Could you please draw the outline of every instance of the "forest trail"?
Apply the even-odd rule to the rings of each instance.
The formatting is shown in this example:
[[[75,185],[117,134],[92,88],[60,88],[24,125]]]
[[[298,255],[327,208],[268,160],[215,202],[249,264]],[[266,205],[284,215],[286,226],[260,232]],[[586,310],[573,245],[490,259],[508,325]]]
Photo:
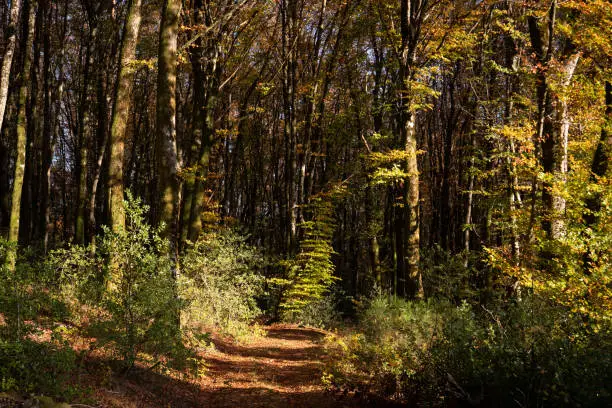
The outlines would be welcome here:
[[[156,376],[139,376],[125,384],[122,394],[131,394],[131,401],[134,407],[198,407],[224,408],[229,407],[308,408],[355,407],[360,405],[357,400],[328,393],[321,383],[321,376],[326,356],[323,344],[325,333],[319,330],[288,325],[276,325],[265,327],[268,335],[242,345],[213,336],[215,350],[202,353],[206,368],[205,376],[194,382],[163,379]],[[127,401],[123,399],[122,404],[124,407]]]
[[[209,372],[203,385],[206,405],[213,407],[332,407],[355,406],[338,402],[332,394],[326,392],[321,383],[321,376],[325,355],[322,342],[325,334],[318,330],[286,325],[266,327],[267,335],[245,346],[215,341],[217,351],[204,356]]]

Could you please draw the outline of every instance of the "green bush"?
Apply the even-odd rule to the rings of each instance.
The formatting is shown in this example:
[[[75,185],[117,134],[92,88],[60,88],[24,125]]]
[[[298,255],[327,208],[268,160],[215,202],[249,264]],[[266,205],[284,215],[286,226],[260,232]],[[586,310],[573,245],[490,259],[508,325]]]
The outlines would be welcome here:
[[[469,255],[463,254],[459,256],[454,255],[436,245],[429,248],[423,249],[421,256],[421,269],[427,272],[423,274],[423,285],[426,296],[431,297],[447,299],[457,302],[461,300],[476,300],[482,296],[482,288],[487,271],[482,262],[478,262],[477,256],[473,254]]]
[[[55,251],[50,258],[51,266],[61,273],[63,286],[68,295],[74,294],[80,303],[97,310],[95,320],[88,327],[89,335],[96,337],[100,345],[110,344],[123,360],[127,368],[132,367],[140,351],[155,355],[176,352],[180,354],[182,347],[178,320],[181,304],[177,296],[177,288],[172,273],[172,262],[168,254],[168,243],[160,238],[158,231],[151,228],[143,219],[147,209],[139,200],[129,197],[125,204],[127,229],[115,232],[105,227],[100,246],[96,249],[74,246],[66,250]]]
[[[343,318],[340,309],[340,302],[347,297],[340,289],[331,289],[329,293],[320,298],[309,303],[300,310],[286,317],[287,321],[307,326],[325,329],[336,328],[342,325]]]
[[[5,240],[0,239],[0,297],[0,338],[20,339],[28,334],[28,326],[24,325],[24,321],[31,321],[37,319],[44,318],[48,321],[63,321],[69,317],[69,311],[59,295],[57,288],[57,281],[53,275],[53,271],[46,267],[45,262],[41,260],[40,256],[29,249],[25,248],[19,251],[15,272],[9,272],[5,264],[5,258],[9,245],[15,245]]]
[[[24,248],[19,251],[15,270],[11,273],[5,266],[5,259],[10,243],[0,238],[0,316],[0,392],[12,391],[24,393],[36,393],[51,394],[67,398],[73,397],[80,390],[69,385],[70,374],[76,367],[76,354],[62,336],[63,326],[58,326],[54,322],[66,320],[69,316],[69,311],[59,295],[53,273],[30,248]]]
[[[453,401],[466,401],[472,404],[490,403],[496,406],[604,406],[612,401],[612,340],[609,329],[597,333],[586,331],[584,321],[570,317],[566,310],[551,306],[535,296],[527,296],[521,301],[499,306],[493,310],[480,306],[472,306],[466,303],[456,306],[444,301],[409,302],[378,297],[371,300],[361,312],[360,326],[362,333],[331,342],[335,358],[324,378],[330,385],[365,389],[369,392],[402,401],[426,401],[443,406]]]
[[[38,342],[26,339],[18,341],[0,340],[0,391],[14,391],[62,396],[67,398],[71,397],[70,391],[77,391],[67,385],[71,373],[76,367],[76,354],[68,344],[56,341],[48,342]]]
[[[261,272],[266,262],[261,253],[246,243],[246,238],[230,230],[223,230],[215,233],[204,234],[186,253],[182,259],[181,296],[187,304],[183,318],[186,326],[201,328],[216,328],[227,334],[239,338],[243,338],[254,333],[250,325],[261,313],[256,300],[263,293],[264,278]]]

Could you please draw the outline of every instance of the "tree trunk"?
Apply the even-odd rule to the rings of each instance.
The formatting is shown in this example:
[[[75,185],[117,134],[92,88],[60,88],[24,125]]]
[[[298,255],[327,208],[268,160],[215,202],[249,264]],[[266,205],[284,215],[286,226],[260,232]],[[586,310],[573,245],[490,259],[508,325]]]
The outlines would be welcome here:
[[[129,6],[120,53],[120,64],[117,76],[117,82],[110,136],[110,144],[111,148],[109,173],[110,211],[112,229],[117,232],[125,228],[125,214],[123,205],[124,193],[123,166],[125,140],[131,97],[134,69],[131,65],[134,60],[141,19],[141,6],[142,0],[131,0]]]
[[[83,92],[79,109],[81,117],[78,124],[79,128],[78,133],[79,140],[78,169],[77,208],[75,223],[75,242],[80,245],[85,243],[86,214],[88,203],[87,187],[89,144],[90,139],[88,135],[91,131],[91,108],[90,110],[91,99],[90,78],[94,63],[95,50],[98,32],[97,15],[90,18],[91,32],[87,48],[84,72]]]
[[[405,267],[404,276],[398,276],[400,294],[408,297],[423,296],[422,280],[419,268],[420,255],[419,202],[419,176],[417,155],[416,116],[411,107],[410,95],[400,95],[400,136],[406,156],[404,166],[405,173],[403,203],[405,214],[404,218],[405,238],[404,247]],[[398,78],[398,88],[402,91],[406,90],[407,81],[412,80],[416,48],[418,37],[420,20],[426,2],[419,1],[401,0],[401,53],[400,70]]]
[[[566,98],[558,96],[558,91],[563,92],[569,85],[581,54],[579,53],[568,56],[561,72],[562,76],[559,90],[553,90],[547,74],[553,51],[557,2],[554,0],[551,5],[548,15],[547,37],[548,43],[545,52],[543,35],[538,25],[536,18],[532,16],[528,18],[529,33],[532,47],[539,65],[537,77],[538,113],[537,139],[540,141],[542,154],[541,159],[543,170],[549,177],[543,182],[542,200],[543,204],[543,212],[542,227],[548,239],[555,241],[563,237],[565,230],[564,218],[565,206],[565,199],[555,191],[555,184],[565,185],[567,170],[567,150],[569,123]],[[543,254],[543,258],[549,258],[553,255],[547,249]]]
[[[284,210],[285,222],[285,249],[289,254],[295,250],[297,243],[297,202],[296,179],[297,166],[296,149],[295,102],[296,80],[296,68],[297,10],[296,0],[282,0],[280,5],[282,33],[283,73],[283,133],[285,148],[285,159],[284,200],[285,206]]]
[[[38,231],[43,242],[43,249],[46,254],[48,248],[47,229],[49,215],[50,177],[50,173],[53,150],[53,121],[51,105],[51,86],[50,82],[51,72],[50,61],[51,55],[50,32],[50,28],[52,21],[52,14],[48,3],[45,3],[43,17],[45,20],[44,27],[43,50],[44,54],[43,63],[43,98],[44,102],[43,115],[42,148],[42,168],[40,174],[40,208],[39,217],[37,221]]]
[[[20,0],[14,0],[11,2],[10,15],[10,21],[6,32],[5,33],[7,42],[0,73],[0,130],[1,132],[8,96],[8,91],[11,67],[15,49],[17,28],[19,18]]]
[[[610,164],[610,154],[612,151],[612,135],[610,131],[612,124],[612,83],[606,80],[605,87],[605,121],[602,127],[598,144],[594,156],[591,167],[591,173],[590,182],[595,183],[601,178],[606,176],[609,170]],[[583,216],[585,226],[592,229],[598,223],[599,215],[602,205],[602,195],[600,191],[586,198],[586,210]],[[591,272],[595,266],[593,249],[588,246],[583,258],[584,270],[587,274]]]
[[[36,0],[32,0],[29,7],[24,53],[23,74],[22,81],[19,92],[19,108],[17,120],[17,135],[16,154],[10,218],[8,240],[12,244],[7,255],[7,262],[9,271],[14,272],[17,258],[17,247],[20,225],[21,200],[26,160],[26,139],[27,123],[26,106],[30,84],[31,56],[34,37],[36,10]]]
[[[162,17],[159,46],[158,69],[158,83],[156,112],[157,122],[157,162],[159,167],[158,176],[158,190],[160,203],[158,219],[165,224],[163,235],[170,240],[172,245],[176,244],[177,217],[178,201],[179,201],[177,173],[178,169],[176,135],[176,78],[178,19],[182,3],[178,0],[165,0]]]

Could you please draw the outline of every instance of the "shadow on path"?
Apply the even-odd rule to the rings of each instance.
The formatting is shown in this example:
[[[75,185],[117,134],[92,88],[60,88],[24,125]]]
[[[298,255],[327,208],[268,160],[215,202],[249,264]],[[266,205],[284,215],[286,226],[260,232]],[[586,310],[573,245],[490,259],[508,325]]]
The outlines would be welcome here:
[[[305,408],[358,407],[363,406],[357,400],[328,393],[321,384],[321,377],[325,356],[322,341],[326,334],[317,330],[287,325],[266,327],[268,335],[244,346],[216,337],[212,340],[217,350],[202,355],[207,371],[202,378],[195,381],[169,377],[149,371],[139,373],[124,380],[114,389],[98,396],[104,401],[103,407],[182,407],[224,408],[228,407]]]

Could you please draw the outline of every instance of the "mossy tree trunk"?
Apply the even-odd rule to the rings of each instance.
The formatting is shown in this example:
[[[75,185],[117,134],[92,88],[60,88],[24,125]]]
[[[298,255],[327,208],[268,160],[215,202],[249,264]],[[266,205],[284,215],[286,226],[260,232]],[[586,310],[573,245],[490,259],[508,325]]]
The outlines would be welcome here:
[[[116,232],[125,229],[125,214],[123,205],[124,193],[123,167],[126,133],[131,97],[134,70],[133,63],[135,56],[141,19],[141,8],[142,0],[130,1],[120,52],[120,65],[117,77],[117,85],[113,111],[110,138],[110,165],[109,170],[110,212],[112,229]]]
[[[178,169],[176,134],[176,79],[178,20],[182,4],[180,0],[165,0],[162,16],[159,45],[158,61],[157,98],[156,114],[157,122],[157,150],[159,207],[158,219],[165,224],[163,235],[171,241],[172,246],[176,247],[177,214],[179,197],[178,190],[179,186],[177,173]]]
[[[29,5],[24,53],[23,74],[21,85],[19,91],[19,108],[17,120],[17,136],[15,166],[12,195],[11,209],[8,238],[11,245],[7,258],[9,271],[15,271],[17,255],[17,244],[19,235],[20,223],[21,201],[26,161],[27,119],[26,110],[26,106],[30,84],[30,75],[32,55],[31,53],[34,37],[36,9],[36,0],[32,0]]]
[[[204,36],[204,40],[198,39],[190,50],[189,54],[192,66],[194,90],[191,160],[190,173],[186,174],[184,190],[184,202],[181,226],[181,244],[187,239],[192,240],[197,239],[202,229],[201,215],[205,198],[205,186],[214,134],[214,115],[218,100],[221,70],[220,58],[221,50],[221,36],[224,30],[216,30]],[[203,2],[199,0],[194,2],[193,16],[195,25],[213,26],[215,22],[210,2]]]

